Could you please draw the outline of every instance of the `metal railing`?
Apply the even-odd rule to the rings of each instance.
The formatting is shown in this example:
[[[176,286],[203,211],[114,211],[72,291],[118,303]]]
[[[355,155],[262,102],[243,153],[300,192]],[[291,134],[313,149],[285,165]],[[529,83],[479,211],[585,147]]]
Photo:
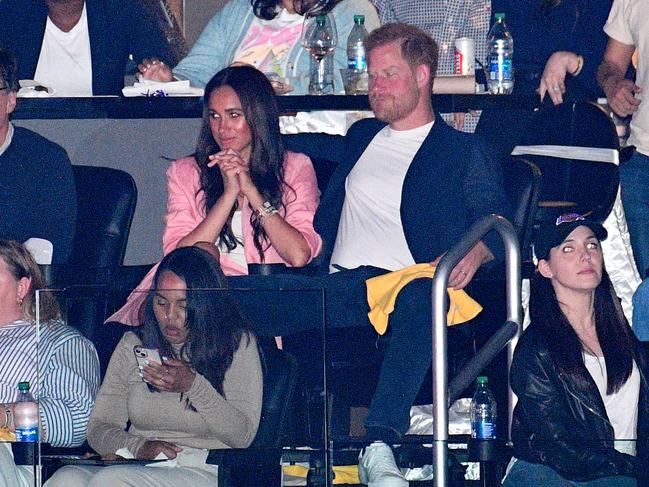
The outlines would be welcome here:
[[[496,333],[483,349],[496,348],[509,342],[508,361],[510,365],[513,353],[514,343],[504,335],[515,335],[521,331],[522,325],[521,292],[521,259],[518,239],[511,223],[503,217],[495,214],[483,218],[474,223],[462,238],[439,262],[432,284],[432,319],[433,415],[434,419],[433,442],[434,487],[447,487],[446,465],[447,461],[449,391],[448,387],[447,362],[447,306],[446,294],[448,279],[452,270],[477,242],[491,230],[497,231],[504,244],[505,252],[507,299],[507,321],[504,334]],[[510,388],[509,393],[509,418],[511,422],[512,393]],[[479,354],[479,360],[475,362],[476,366],[487,357]],[[454,381],[456,391],[462,385]]]

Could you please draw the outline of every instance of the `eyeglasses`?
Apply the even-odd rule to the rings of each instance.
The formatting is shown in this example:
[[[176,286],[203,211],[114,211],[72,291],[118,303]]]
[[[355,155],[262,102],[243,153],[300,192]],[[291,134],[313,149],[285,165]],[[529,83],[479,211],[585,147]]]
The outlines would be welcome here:
[[[579,221],[583,221],[586,219],[586,215],[575,213],[567,213],[559,216],[556,220],[555,226],[558,226],[565,223],[569,223]]]

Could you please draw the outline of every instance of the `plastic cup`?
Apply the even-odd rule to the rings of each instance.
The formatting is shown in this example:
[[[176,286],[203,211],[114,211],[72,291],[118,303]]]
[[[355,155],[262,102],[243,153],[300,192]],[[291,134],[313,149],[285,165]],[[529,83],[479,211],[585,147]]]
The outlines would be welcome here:
[[[368,75],[366,71],[346,68],[340,69],[340,70],[346,96],[347,95],[356,95],[367,94],[368,90]]]

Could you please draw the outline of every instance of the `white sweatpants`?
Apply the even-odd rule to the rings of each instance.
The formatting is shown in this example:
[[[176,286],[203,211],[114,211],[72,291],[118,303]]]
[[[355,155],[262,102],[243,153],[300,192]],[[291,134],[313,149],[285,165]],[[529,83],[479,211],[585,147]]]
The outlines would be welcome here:
[[[13,453],[11,447],[11,443],[5,442],[0,442],[0,487],[33,487],[34,483],[34,472],[32,466],[16,466],[14,460]]]

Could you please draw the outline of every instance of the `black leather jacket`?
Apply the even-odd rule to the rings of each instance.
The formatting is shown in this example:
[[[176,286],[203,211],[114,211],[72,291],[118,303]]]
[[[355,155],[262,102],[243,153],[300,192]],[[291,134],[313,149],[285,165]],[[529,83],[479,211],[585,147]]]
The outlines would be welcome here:
[[[512,436],[515,457],[528,462],[546,465],[552,468],[563,477],[572,481],[586,481],[604,477],[621,475],[643,479],[649,486],[649,397],[647,357],[640,342],[635,341],[635,356],[641,379],[638,414],[636,457],[618,452],[613,448],[614,432],[595,382],[583,365],[583,373],[586,385],[580,386],[566,380],[552,362],[547,345],[548,338],[542,329],[531,324],[522,336],[515,351],[511,372],[511,385],[519,400],[513,412]]]

